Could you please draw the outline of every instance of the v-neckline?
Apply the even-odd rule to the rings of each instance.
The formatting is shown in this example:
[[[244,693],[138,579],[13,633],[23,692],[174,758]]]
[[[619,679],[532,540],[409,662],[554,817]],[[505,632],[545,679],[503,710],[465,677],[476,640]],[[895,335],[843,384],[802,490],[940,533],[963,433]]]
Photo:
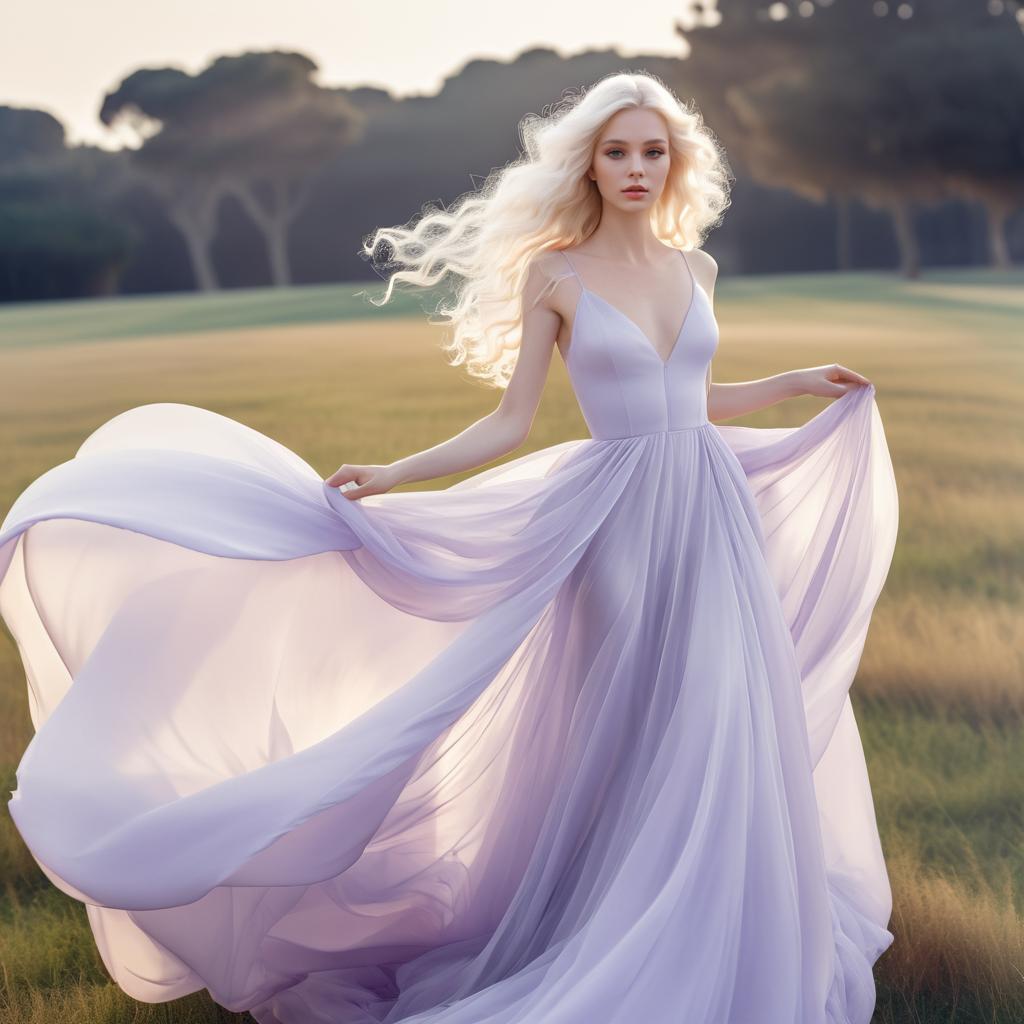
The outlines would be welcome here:
[[[581,294],[585,293],[598,300],[628,323],[641,337],[645,346],[663,367],[667,368],[679,346],[680,340],[688,322],[696,297],[697,283],[685,254],[682,250],[675,250],[679,252],[687,269],[691,284],[691,295],[681,324],[675,336],[672,347],[667,357],[662,357],[649,337],[633,319],[612,303],[586,286],[567,253],[563,253],[580,285]],[[574,335],[579,313],[578,308],[574,316],[572,336]],[[570,337],[570,355],[576,338]]]

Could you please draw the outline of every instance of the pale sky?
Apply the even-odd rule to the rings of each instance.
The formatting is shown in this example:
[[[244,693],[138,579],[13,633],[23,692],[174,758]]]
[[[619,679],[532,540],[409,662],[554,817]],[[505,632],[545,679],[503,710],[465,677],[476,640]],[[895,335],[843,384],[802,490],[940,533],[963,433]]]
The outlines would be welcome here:
[[[686,0],[633,0],[628,4],[575,0],[399,0],[393,3],[356,0],[177,0],[173,3],[147,3],[136,0],[94,0],[85,4],[60,0],[32,0],[4,5],[0,50],[0,104],[46,110],[64,123],[70,146],[86,141],[111,150],[125,141],[97,120],[102,97],[133,71],[143,67],[174,66],[195,74],[217,56],[252,50],[282,49],[303,52],[319,65],[319,84],[386,86],[396,95],[437,92],[443,79],[474,57],[508,60],[529,47],[546,45],[566,57],[586,49],[616,46],[623,57],[639,53],[682,55],[686,45],[673,31],[674,22],[685,17]]]

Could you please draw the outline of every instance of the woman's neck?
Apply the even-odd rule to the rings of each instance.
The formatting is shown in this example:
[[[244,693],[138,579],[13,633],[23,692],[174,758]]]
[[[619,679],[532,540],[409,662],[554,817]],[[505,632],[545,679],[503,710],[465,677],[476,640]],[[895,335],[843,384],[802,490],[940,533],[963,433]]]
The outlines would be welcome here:
[[[635,215],[616,216],[614,212],[602,216],[602,220],[594,231],[578,248],[581,254],[627,264],[648,265],[664,258],[666,247],[651,231],[649,220]]]

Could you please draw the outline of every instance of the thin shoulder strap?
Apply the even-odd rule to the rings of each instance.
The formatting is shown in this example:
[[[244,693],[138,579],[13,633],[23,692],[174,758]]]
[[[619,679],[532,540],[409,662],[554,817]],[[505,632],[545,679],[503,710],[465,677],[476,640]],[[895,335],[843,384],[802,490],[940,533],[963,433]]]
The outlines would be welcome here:
[[[582,286],[583,283],[572,261],[565,250],[559,250],[564,257],[573,275],[575,276]]]
[[[691,284],[695,284],[691,266],[686,254],[685,250],[679,249],[681,254],[688,271],[691,283]]]

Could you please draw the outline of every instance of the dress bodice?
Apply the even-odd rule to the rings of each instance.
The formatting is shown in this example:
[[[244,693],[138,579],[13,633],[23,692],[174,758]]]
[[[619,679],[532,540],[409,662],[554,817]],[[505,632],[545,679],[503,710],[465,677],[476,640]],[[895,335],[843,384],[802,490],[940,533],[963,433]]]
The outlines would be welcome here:
[[[697,282],[685,253],[680,251],[691,280],[691,297],[673,348],[664,360],[647,336],[632,319],[586,286],[568,254],[560,253],[580,288],[565,365],[587,426],[594,439],[616,438],[696,427],[707,423],[706,369],[717,348],[719,334],[710,299]]]

